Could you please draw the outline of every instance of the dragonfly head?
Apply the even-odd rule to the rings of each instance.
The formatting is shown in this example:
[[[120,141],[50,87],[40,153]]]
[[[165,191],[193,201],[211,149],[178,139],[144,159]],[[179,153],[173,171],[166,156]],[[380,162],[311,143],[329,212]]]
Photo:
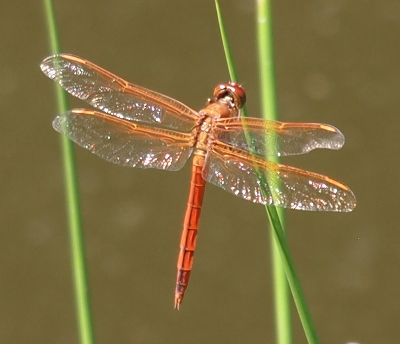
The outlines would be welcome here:
[[[221,101],[229,104],[229,106],[237,109],[237,110],[241,109],[244,105],[246,101],[246,94],[243,88],[235,82],[228,83],[218,84],[214,90],[213,99],[214,102],[219,102]]]

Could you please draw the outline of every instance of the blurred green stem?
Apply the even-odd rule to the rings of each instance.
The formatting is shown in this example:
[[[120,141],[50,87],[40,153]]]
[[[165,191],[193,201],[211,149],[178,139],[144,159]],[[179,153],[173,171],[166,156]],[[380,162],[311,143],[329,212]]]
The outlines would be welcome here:
[[[317,344],[319,341],[294,265],[287,242],[284,229],[284,213],[282,209],[278,209],[273,206],[267,206],[267,210],[272,227],[271,236],[272,237],[271,244],[273,261],[274,279],[274,288],[276,316],[276,323],[277,343],[284,344],[289,344],[293,342],[290,308],[290,302],[287,284],[285,280],[285,274],[289,284],[308,343]],[[262,109],[263,118],[267,120],[277,120],[278,116],[278,107],[276,87],[274,50],[273,37],[273,29],[271,0],[257,0],[257,25],[259,57],[260,82]],[[279,162],[278,158],[273,159],[269,159],[275,162]]]
[[[266,206],[271,225],[271,243],[273,260],[274,280],[274,293],[276,312],[277,344],[292,344],[292,333],[290,303],[287,281],[288,281],[307,339],[310,344],[318,344],[319,342],[296,272],[284,231],[284,214],[282,209],[278,209],[273,206]],[[272,24],[271,1],[265,0],[257,0],[257,11],[259,54],[260,77],[262,106],[263,114],[270,114],[265,119],[276,120],[278,115],[275,79],[274,58]],[[218,19],[225,53],[230,75],[232,81],[237,81],[237,77],[222,15],[218,0],[215,1]],[[262,171],[257,171],[260,180],[260,184],[264,195],[272,195],[268,184]],[[247,137],[250,143],[253,139],[249,133]],[[273,161],[278,162],[275,158]]]
[[[63,159],[64,177],[64,181],[66,192],[66,198],[72,262],[76,308],[78,316],[78,320],[80,340],[81,344],[95,344],[92,322],[86,263],[85,257],[84,242],[81,217],[78,185],[73,144],[67,137],[60,135]],[[60,47],[53,4],[51,0],[44,0],[43,2],[49,37],[50,49],[52,54],[56,54],[60,53]],[[68,106],[65,92],[57,84],[56,89],[57,108],[59,113],[67,112]]]
[[[262,114],[263,118],[267,120],[278,120],[278,109],[275,76],[274,46],[273,41],[273,29],[271,5],[271,1],[265,1],[261,0],[257,2],[257,22],[258,52],[261,102]],[[270,221],[272,226],[271,235],[271,251],[273,271],[275,310],[276,342],[282,344],[289,344],[293,342],[292,333],[290,295],[283,262],[276,236],[276,226]],[[285,231],[285,214],[282,208],[275,208],[282,230],[282,236]],[[268,156],[269,160],[279,163],[279,158],[275,156]],[[266,209],[271,220],[270,214],[273,209]]]

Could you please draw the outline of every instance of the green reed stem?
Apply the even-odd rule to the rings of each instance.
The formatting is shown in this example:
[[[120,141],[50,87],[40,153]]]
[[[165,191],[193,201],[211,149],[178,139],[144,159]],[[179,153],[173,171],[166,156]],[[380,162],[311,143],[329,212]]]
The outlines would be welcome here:
[[[263,118],[267,120],[278,120],[278,106],[277,102],[274,53],[272,16],[271,9],[271,1],[265,1],[261,0],[257,2],[257,20],[258,52],[260,84],[261,113]],[[277,231],[280,231],[282,238],[285,234],[285,216],[283,208],[267,207],[267,211],[271,220],[272,217],[271,212],[277,211],[276,217],[280,218],[280,226],[273,225],[273,230],[270,231],[271,237],[271,253],[272,257],[274,289],[275,311],[276,342],[282,344],[291,344],[293,341],[292,333],[291,310],[290,294],[285,271],[284,263],[282,260],[280,244],[277,237]],[[269,156],[269,160],[279,163],[280,159],[276,156]],[[284,244],[287,244],[285,239]]]
[[[87,270],[85,257],[84,240],[81,217],[79,193],[76,168],[75,157],[72,142],[65,135],[60,135],[63,160],[64,177],[70,241],[74,282],[75,299],[80,340],[80,344],[94,344],[95,342],[93,330],[88,283]],[[50,49],[52,54],[56,54],[60,53],[60,44],[53,4],[51,0],[43,0],[44,10],[46,19]],[[61,113],[68,111],[68,107],[66,94],[59,85],[55,85],[58,112]]]
[[[288,281],[307,339],[310,344],[318,344],[319,342],[301,287],[291,256],[284,229],[284,213],[273,206],[265,206],[271,225],[271,243],[273,260],[274,280],[274,293],[276,316],[277,344],[292,344],[292,334],[290,303],[287,282]],[[259,0],[257,10],[260,76],[261,91],[263,113],[268,114],[273,117],[263,117],[267,119],[277,119],[277,103],[275,79],[271,5],[269,0]],[[237,81],[237,77],[221,11],[217,0],[215,0],[223,45],[230,74],[232,81]],[[262,185],[266,185],[263,190],[263,194],[271,194],[268,184],[262,171],[257,171]],[[252,139],[251,134],[247,136],[250,143]]]
[[[290,303],[287,285],[284,276],[285,274],[289,284],[308,343],[313,344],[320,343],[297,275],[284,232],[284,216],[283,211],[272,206],[267,206],[267,211],[269,215],[270,219],[277,219],[271,222],[273,228],[272,235],[272,244],[271,242],[274,270],[274,290],[276,309],[276,321],[277,343],[285,344],[289,344],[293,342],[292,335],[290,313]],[[257,0],[257,24],[260,78],[260,82],[262,109],[263,118],[269,120],[277,120],[278,116],[278,107],[276,87],[273,34],[273,29],[271,0]],[[277,158],[271,160],[279,162]]]

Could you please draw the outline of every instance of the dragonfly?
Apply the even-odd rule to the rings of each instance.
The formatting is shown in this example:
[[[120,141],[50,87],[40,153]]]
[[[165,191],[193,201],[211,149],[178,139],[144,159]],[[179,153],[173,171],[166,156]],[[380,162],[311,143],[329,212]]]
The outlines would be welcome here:
[[[85,101],[98,110],[74,109],[57,116],[53,122],[54,129],[93,153],[110,162],[124,166],[142,168],[153,168],[172,171],[180,170],[192,154],[193,156],[190,189],[181,237],[175,293],[175,308],[179,309],[190,278],[199,225],[199,221],[206,183],[211,183],[241,198],[255,203],[309,211],[351,212],[356,206],[356,198],[348,186],[327,176],[270,161],[266,157],[304,154],[318,148],[340,149],[345,141],[342,133],[332,125],[317,123],[287,123],[240,116],[240,110],[246,102],[246,93],[239,84],[233,82],[218,84],[203,110],[197,111],[170,97],[131,83],[84,59],[70,54],[61,54],[48,57],[41,63],[41,69],[45,75],[54,80],[73,96]]]

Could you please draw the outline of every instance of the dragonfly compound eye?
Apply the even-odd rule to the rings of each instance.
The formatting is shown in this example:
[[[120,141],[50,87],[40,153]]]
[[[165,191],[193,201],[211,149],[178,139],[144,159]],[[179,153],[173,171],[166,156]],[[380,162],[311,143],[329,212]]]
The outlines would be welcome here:
[[[226,97],[230,97],[235,104],[238,109],[242,108],[244,105],[246,101],[246,94],[244,90],[241,86],[234,82],[229,82],[231,83],[218,84],[214,90],[214,99],[216,100],[221,99]]]

